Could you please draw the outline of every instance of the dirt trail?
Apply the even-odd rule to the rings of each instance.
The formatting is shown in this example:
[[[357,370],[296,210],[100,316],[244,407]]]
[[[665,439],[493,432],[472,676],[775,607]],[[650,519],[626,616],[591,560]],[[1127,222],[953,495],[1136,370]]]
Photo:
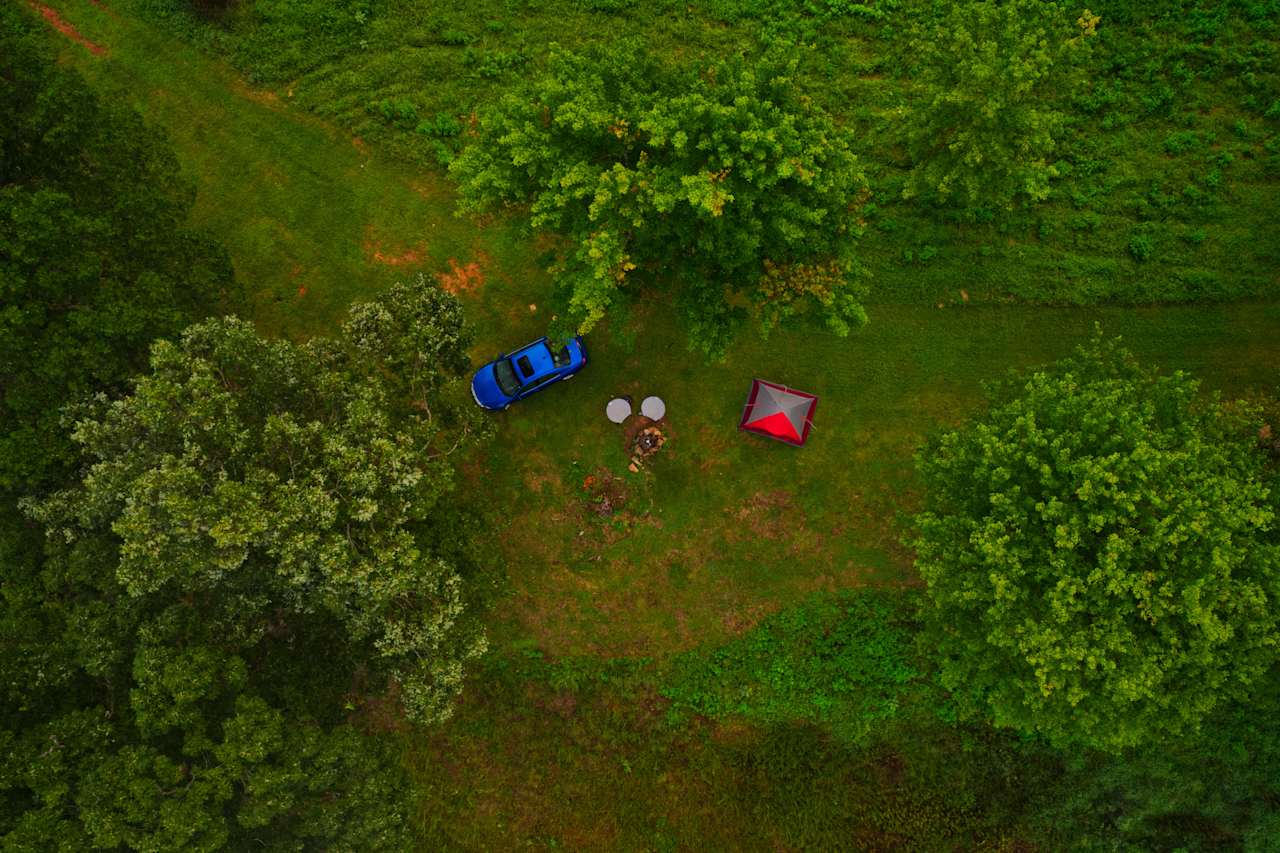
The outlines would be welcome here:
[[[285,92],[254,88],[228,62],[181,41],[122,10],[78,0],[25,0],[68,39],[62,57],[111,97],[126,97],[147,121],[163,129],[198,193],[191,220],[225,245],[240,278],[250,286],[246,310],[267,332],[305,336],[330,330],[352,302],[363,299],[412,272],[443,273],[460,291],[479,299],[481,279],[512,280],[508,265],[523,266],[531,252],[493,250],[509,237],[500,227],[478,237],[474,225],[453,216],[453,193],[440,174],[383,156],[343,129],[291,104]],[[488,258],[506,256],[510,261],[490,267]]]
[[[83,36],[74,26],[61,17],[57,11],[43,4],[29,0],[28,5],[42,16],[49,25],[73,41],[83,46],[95,55],[104,56],[108,53],[107,49]]]

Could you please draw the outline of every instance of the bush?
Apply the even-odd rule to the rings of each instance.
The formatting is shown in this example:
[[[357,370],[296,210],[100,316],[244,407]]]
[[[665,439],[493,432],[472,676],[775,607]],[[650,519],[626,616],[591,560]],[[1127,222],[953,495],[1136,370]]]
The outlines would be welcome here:
[[[1128,248],[1130,253],[1134,259],[1140,262],[1144,262],[1150,259],[1154,250],[1154,245],[1149,235],[1143,233],[1133,235],[1129,241]]]
[[[416,106],[409,100],[402,98],[388,98],[380,101],[378,105],[378,111],[386,121],[403,128],[414,127],[418,122],[418,114]]]
[[[424,119],[418,123],[415,130],[418,134],[439,139],[455,137],[461,133],[463,126],[461,122],[453,116],[445,113],[437,113],[433,119]]]
[[[873,723],[895,715],[901,695],[922,675],[913,658],[911,636],[916,600],[912,593],[860,591],[816,598],[769,618],[746,635],[712,651],[696,650],[677,658],[662,694],[672,701],[671,713],[677,717],[690,712],[712,717],[741,716],[756,722],[783,722],[801,720],[825,722],[843,739],[856,742],[869,732]]]
[[[466,46],[474,43],[476,39],[470,33],[459,29],[449,28],[440,31],[438,39],[440,43],[447,46]]]
[[[1165,139],[1163,145],[1166,152],[1173,155],[1180,154],[1201,147],[1201,139],[1198,133],[1194,131],[1179,131],[1168,135]]]

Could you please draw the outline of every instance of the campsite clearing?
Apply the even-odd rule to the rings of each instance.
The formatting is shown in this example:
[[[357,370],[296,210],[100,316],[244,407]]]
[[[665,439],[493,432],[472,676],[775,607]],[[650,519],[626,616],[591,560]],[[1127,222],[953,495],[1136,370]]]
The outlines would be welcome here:
[[[982,804],[964,804],[965,785],[1010,770],[1004,785],[1016,787],[1018,768],[972,757],[954,732],[915,746],[917,765],[900,765],[908,728],[874,753],[853,755],[807,724],[766,728],[730,720],[667,724],[661,688],[676,654],[715,649],[817,593],[869,585],[916,585],[899,518],[916,504],[912,456],[925,434],[977,410],[983,381],[1063,356],[1099,324],[1148,363],[1193,371],[1212,390],[1274,389],[1280,356],[1280,301],[1170,307],[1080,308],[969,302],[967,290],[992,287],[967,283],[975,258],[966,251],[922,269],[919,287],[902,285],[912,270],[892,272],[897,287],[877,298],[868,327],[844,339],[806,328],[738,340],[723,363],[707,365],[688,351],[673,311],[653,302],[634,311],[627,330],[604,327],[588,341],[593,363],[578,379],[498,417],[498,438],[465,467],[461,490],[494,531],[509,586],[488,616],[493,653],[471,679],[451,724],[406,741],[406,755],[426,788],[418,817],[426,848],[498,849],[515,846],[676,849],[680,839],[701,838],[709,847],[823,846],[881,814],[936,822],[985,820]],[[168,134],[199,191],[195,219],[228,247],[240,278],[254,295],[253,320],[270,332],[301,337],[333,327],[349,304],[419,270],[451,276],[484,260],[484,285],[456,287],[478,331],[477,362],[509,343],[545,334],[550,280],[535,259],[537,238],[509,220],[478,225],[455,218],[444,176],[398,163],[290,105],[288,94],[251,90],[230,67],[124,13],[110,13],[87,0],[61,0],[51,5],[86,38],[108,49],[97,56],[68,41],[64,57],[104,89],[130,100]],[[823,401],[808,443],[799,450],[738,433],[745,391],[757,376],[811,391]],[[637,475],[628,471],[624,433],[601,415],[608,398],[658,394],[667,402],[666,445]],[[958,774],[954,796],[910,779],[944,765]],[[883,231],[870,237],[871,251],[885,253]],[[938,303],[951,289],[967,298]]]

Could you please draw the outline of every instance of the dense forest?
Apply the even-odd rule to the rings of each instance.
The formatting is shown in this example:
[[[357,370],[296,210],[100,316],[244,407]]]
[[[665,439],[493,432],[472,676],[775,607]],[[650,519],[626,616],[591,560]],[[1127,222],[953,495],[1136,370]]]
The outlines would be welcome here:
[[[1280,851],[1280,27],[1277,0],[1095,0],[655,0],[31,0],[0,11],[0,850],[699,850]],[[476,368],[541,335],[586,341],[581,378],[488,413],[471,385]],[[819,398],[807,446],[786,447],[735,429],[753,377],[811,390]],[[610,424],[605,402],[656,394],[666,399],[660,450],[637,457],[637,420]]]

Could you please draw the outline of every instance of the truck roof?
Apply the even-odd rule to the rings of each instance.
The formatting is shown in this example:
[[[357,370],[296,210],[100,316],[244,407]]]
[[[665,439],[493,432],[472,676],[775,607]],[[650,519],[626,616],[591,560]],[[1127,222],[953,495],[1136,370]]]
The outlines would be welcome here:
[[[542,338],[512,353],[509,357],[515,366],[518,378],[522,385],[541,377],[554,371],[555,367],[550,350],[546,343],[546,339]]]

